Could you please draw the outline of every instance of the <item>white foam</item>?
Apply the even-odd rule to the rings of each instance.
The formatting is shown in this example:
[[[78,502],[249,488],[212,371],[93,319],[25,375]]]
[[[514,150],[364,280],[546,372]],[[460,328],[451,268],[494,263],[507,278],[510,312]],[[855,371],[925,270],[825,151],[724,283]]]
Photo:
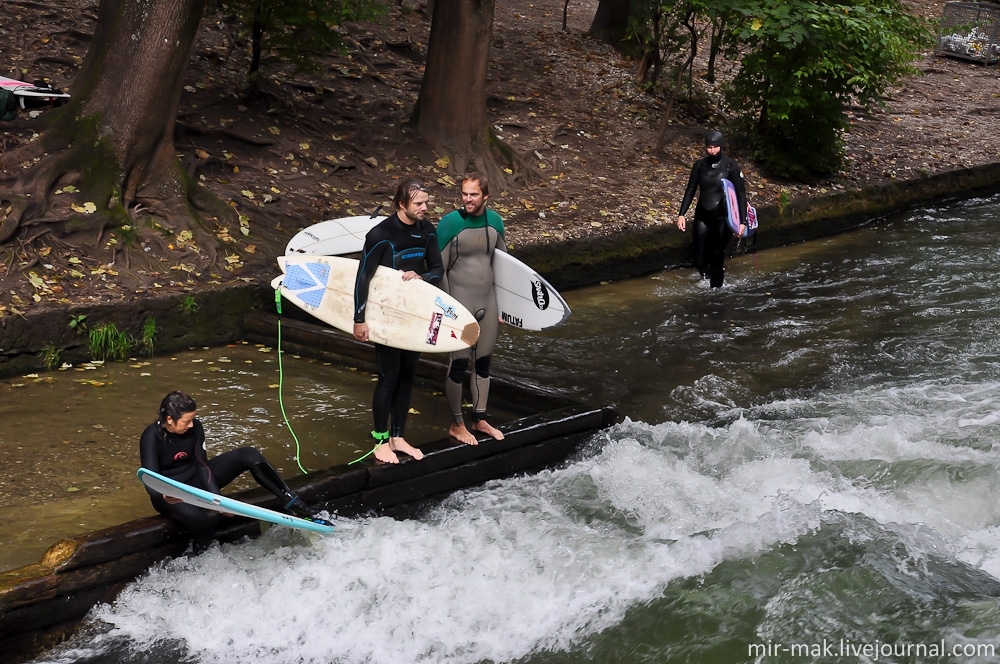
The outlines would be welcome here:
[[[639,546],[604,528],[583,528],[560,513],[488,512],[472,507],[467,511],[449,511],[430,523],[376,519],[305,548],[267,548],[269,541],[213,550],[191,561],[165,565],[126,591],[114,606],[101,608],[97,617],[115,626],[115,634],[143,645],[163,639],[183,639],[187,651],[203,662],[471,662],[514,659],[539,648],[563,648],[579,636],[615,623],[637,598],[653,596],[664,579],[683,574],[683,568],[658,552],[659,546]]]
[[[94,615],[111,626],[110,639],[123,639],[139,650],[179,642],[186,656],[203,663],[359,663],[512,661],[544,650],[567,650],[585,638],[619,623],[630,608],[660,598],[671,581],[707,574],[724,560],[752,558],[815,531],[828,521],[855,520],[897,534],[899,543],[915,560],[935,556],[971,565],[1000,578],[1000,490],[994,487],[1000,452],[980,439],[992,429],[995,385],[921,385],[905,390],[873,388],[857,395],[828,395],[808,401],[779,401],[754,410],[760,419],[740,417],[724,428],[691,423],[646,424],[627,420],[611,430],[601,450],[560,470],[497,482],[452,496],[421,520],[372,519],[341,528],[334,537],[312,539],[275,528],[258,541],[213,549],[202,556],[164,564],[127,589],[113,606],[102,606]],[[950,423],[965,421],[959,432]]]

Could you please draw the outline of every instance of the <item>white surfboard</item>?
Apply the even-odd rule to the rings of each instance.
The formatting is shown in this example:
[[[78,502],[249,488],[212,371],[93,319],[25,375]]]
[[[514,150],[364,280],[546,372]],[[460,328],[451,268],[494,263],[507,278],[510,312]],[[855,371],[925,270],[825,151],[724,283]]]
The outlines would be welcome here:
[[[561,324],[570,314],[569,306],[558,292],[530,267],[512,256],[496,251],[494,261],[495,287],[501,321],[507,324],[529,330],[541,330]],[[286,248],[286,256],[302,254],[335,256],[363,251],[365,234],[386,217],[357,216],[320,222],[304,229],[291,239]]]
[[[418,279],[404,281],[400,271],[380,265],[370,283],[366,317],[371,342],[402,349],[423,352],[454,352],[471,347],[478,339],[480,329],[475,317],[453,297],[437,287]],[[336,256],[315,256],[299,254],[277,258],[284,275],[272,281],[283,297],[317,318],[340,330],[352,334],[354,323],[354,292],[359,260]]]
[[[385,216],[362,215],[328,220],[312,225],[300,231],[286,244],[285,255],[303,254],[333,256],[362,252],[366,234],[376,225],[385,219]]]
[[[568,318],[571,312],[569,306],[555,288],[530,267],[508,253],[497,251],[493,256],[494,285],[500,319],[503,323],[523,329],[539,331],[560,325]]]
[[[38,97],[52,99],[68,99],[70,95],[59,90],[48,86],[37,86],[33,84],[18,80],[0,76],[0,88],[11,91],[15,96],[22,97]]]
[[[333,525],[324,524],[271,510],[206,491],[177,481],[141,467],[137,473],[140,480],[153,491],[201,508],[243,516],[285,526],[322,533],[334,533]]]

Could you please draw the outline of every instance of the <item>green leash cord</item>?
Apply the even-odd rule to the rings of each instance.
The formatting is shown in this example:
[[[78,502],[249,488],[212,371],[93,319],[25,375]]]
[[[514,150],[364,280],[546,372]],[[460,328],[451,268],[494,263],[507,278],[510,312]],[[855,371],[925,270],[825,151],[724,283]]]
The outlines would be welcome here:
[[[307,470],[302,466],[300,458],[300,444],[287,416],[283,401],[283,375],[282,352],[282,333],[281,320],[282,308],[280,286],[275,289],[275,303],[278,316],[277,331],[277,350],[279,370],[279,404],[285,423],[295,442],[296,447],[295,460],[303,474],[308,474]],[[369,452],[349,463],[348,465],[356,464],[374,453],[375,449],[389,438],[388,432],[380,432],[371,431],[372,436],[376,439],[376,444]]]
[[[367,453],[357,459],[348,463],[348,465],[352,465],[361,461],[373,454],[378,447],[389,439],[389,435],[388,432],[380,432],[372,431],[371,434],[376,441],[375,446]]]
[[[282,352],[282,325],[280,316],[282,311],[280,287],[275,289],[275,303],[278,316],[277,333],[277,351],[279,370],[279,404],[285,423],[295,442],[296,449],[295,456],[296,463],[303,474],[308,474],[308,472],[301,463],[300,456],[300,443],[291,425],[286,413],[283,401],[283,375]]]

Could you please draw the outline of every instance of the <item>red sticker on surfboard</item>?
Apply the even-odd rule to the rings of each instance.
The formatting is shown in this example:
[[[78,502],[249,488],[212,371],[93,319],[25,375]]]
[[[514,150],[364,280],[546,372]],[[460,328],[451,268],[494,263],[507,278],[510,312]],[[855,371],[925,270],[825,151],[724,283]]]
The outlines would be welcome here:
[[[443,318],[443,313],[435,312],[432,313],[427,335],[426,339],[426,343],[430,345],[437,345],[438,337]]]

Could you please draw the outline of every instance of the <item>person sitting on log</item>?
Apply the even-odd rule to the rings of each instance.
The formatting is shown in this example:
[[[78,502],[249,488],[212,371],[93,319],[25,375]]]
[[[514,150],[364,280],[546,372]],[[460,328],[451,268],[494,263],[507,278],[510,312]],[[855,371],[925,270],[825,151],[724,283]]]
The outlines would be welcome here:
[[[260,485],[279,498],[285,510],[297,516],[325,524],[330,523],[317,517],[317,511],[308,505],[286,484],[277,471],[255,447],[244,447],[229,451],[209,459],[207,455],[203,425],[196,417],[197,407],[193,397],[178,389],[166,395],[161,402],[157,420],[146,427],[140,438],[140,459],[142,467],[175,480],[216,494],[245,471],[249,471]],[[158,512],[173,519],[194,536],[196,552],[207,548],[216,537],[209,511],[156,492],[147,487],[153,507]]]

